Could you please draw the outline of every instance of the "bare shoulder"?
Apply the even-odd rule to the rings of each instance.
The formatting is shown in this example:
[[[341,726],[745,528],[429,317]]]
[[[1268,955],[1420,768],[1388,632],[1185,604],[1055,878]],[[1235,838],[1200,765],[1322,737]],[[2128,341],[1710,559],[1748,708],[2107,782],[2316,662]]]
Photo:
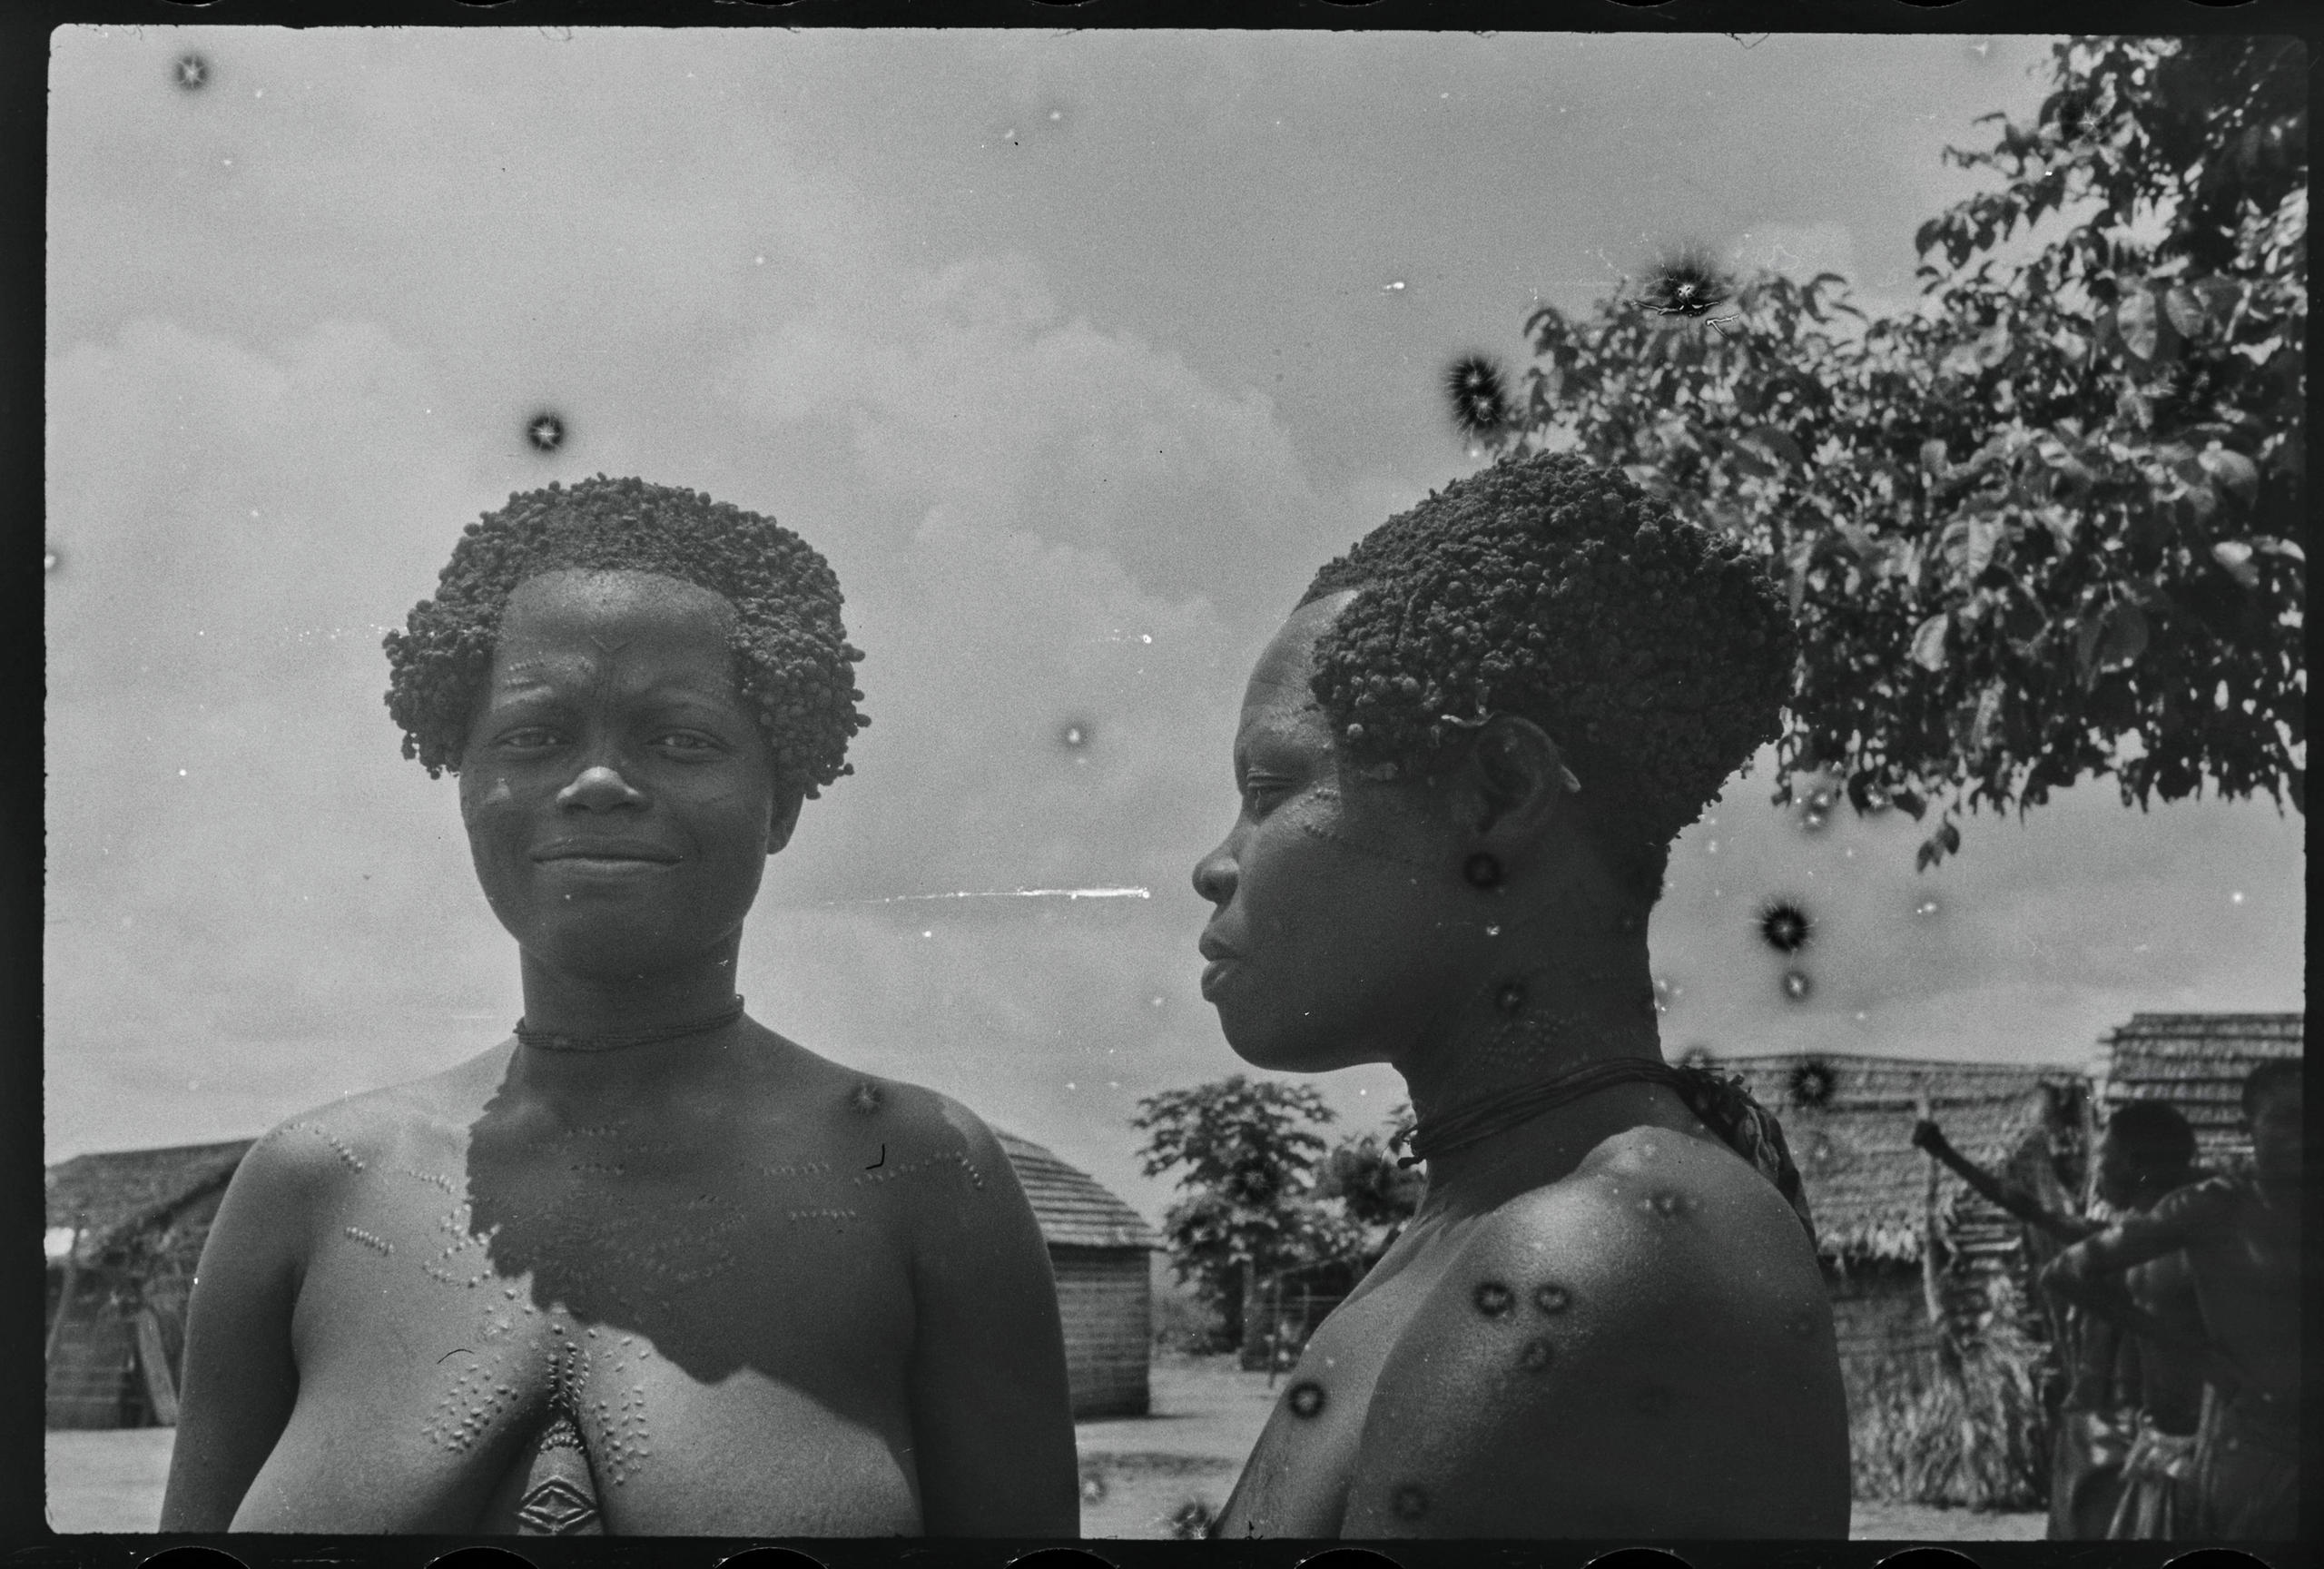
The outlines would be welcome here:
[[[1846,1416],[1828,1304],[1811,1247],[1788,1206],[1766,1180],[1722,1148],[1662,1129],[1638,1129],[1601,1143],[1568,1179],[1520,1195],[1478,1220],[1383,1366],[1350,1492],[1344,1534],[1820,1536],[1845,1534],[1848,1511]]]
[[[290,1117],[256,1140],[239,1159],[206,1240],[197,1279],[195,1317],[229,1328],[229,1338],[265,1323],[288,1334],[287,1314],[301,1291],[318,1239],[349,1204],[359,1203],[379,1172],[404,1165],[433,1120],[427,1107],[402,1088],[346,1098]]]
[[[994,1200],[1022,1202],[1000,1141],[977,1115],[953,1098],[913,1083],[848,1068],[800,1049],[801,1072],[784,1096],[793,1110],[803,1114],[814,1131],[804,1144],[822,1152],[811,1161],[815,1174],[842,1180],[856,1199],[875,1202],[889,1198],[914,1214],[980,1209]],[[787,1168],[780,1162],[764,1168],[772,1176],[788,1175]]]
[[[860,1187],[905,1199],[921,1220],[924,1237],[940,1237],[962,1227],[979,1230],[1026,1204],[1007,1152],[984,1120],[951,1097],[893,1079],[863,1079],[848,1094],[848,1115],[864,1121],[864,1134],[880,1140],[876,1162],[854,1176]],[[954,1225],[931,1225],[949,1217]]]
[[[288,1177],[293,1174],[319,1191],[343,1189],[351,1178],[410,1161],[423,1150],[438,1155],[439,1146],[457,1145],[482,1112],[506,1065],[508,1049],[505,1045],[444,1071],[418,1080],[347,1096],[286,1119],[255,1142],[242,1165]]]
[[[1620,1301],[1656,1304],[1659,1314],[1712,1313],[1723,1322],[1734,1321],[1736,1306],[1758,1306],[1763,1296],[1793,1307],[1803,1293],[1822,1303],[1822,1284],[1812,1248],[1792,1209],[1773,1185],[1736,1156],[1711,1141],[1656,1128],[1640,1128],[1614,1135],[1595,1147],[1568,1179],[1518,1196],[1486,1219],[1470,1246],[1477,1262],[1511,1264],[1558,1255],[1569,1271]]]

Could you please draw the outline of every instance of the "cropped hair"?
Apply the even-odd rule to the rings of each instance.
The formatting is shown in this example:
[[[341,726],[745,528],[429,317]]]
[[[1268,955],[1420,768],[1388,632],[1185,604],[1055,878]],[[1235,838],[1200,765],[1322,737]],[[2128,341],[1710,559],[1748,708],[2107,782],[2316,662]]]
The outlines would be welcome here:
[[[1766,558],[1678,517],[1621,474],[1565,453],[1500,460],[1389,519],[1316,574],[1299,603],[1360,589],[1317,641],[1312,688],[1347,755],[1389,773],[1429,776],[1461,736],[1500,711],[1532,719],[1554,740],[1581,784],[1580,820],[1626,883],[1649,902],[1659,893],[1671,843],[1760,745],[1775,739],[1792,685],[1797,643],[1783,596]]]
[[[2167,1101],[2136,1099],[2120,1105],[2109,1117],[2105,1130],[2107,1138],[2135,1156],[2143,1166],[2161,1170],[2179,1170],[2193,1165],[2197,1153],[2197,1140],[2185,1117]]]
[[[2241,1090],[2241,1107],[2247,1121],[2255,1120],[2260,1107],[2267,1096],[2288,1090],[2298,1093],[2302,1088],[2302,1063],[2299,1058],[2270,1060],[2255,1067],[2246,1078]]]
[[[602,476],[511,496],[505,507],[468,525],[440,574],[436,596],[414,606],[403,632],[389,631],[384,642],[391,674],[386,706],[404,733],[402,751],[436,775],[458,769],[470,717],[488,676],[503,614],[517,585],[538,575],[563,569],[640,571],[688,582],[724,597],[736,613],[731,638],[738,686],[772,751],[778,784],[809,797],[853,768],[843,760],[849,742],[870,721],[857,710],[852,666],[864,656],[845,640],[839,581],[820,552],[773,519],[685,489]]]

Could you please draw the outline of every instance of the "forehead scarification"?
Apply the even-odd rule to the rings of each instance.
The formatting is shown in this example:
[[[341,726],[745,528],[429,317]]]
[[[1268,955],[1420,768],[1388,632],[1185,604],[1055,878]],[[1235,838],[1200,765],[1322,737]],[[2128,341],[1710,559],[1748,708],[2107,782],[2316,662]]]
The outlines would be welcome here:
[[[1273,710],[1286,717],[1302,713],[1321,716],[1322,711],[1313,689],[1317,640],[1355,593],[1351,590],[1314,600],[1295,609],[1262,650],[1246,685],[1245,705],[1246,718],[1255,710]]]
[[[511,696],[572,684],[602,692],[685,694],[711,686],[718,698],[730,701],[740,692],[732,607],[723,596],[687,582],[654,574],[587,571],[545,574],[527,579],[513,593],[495,650],[489,688]]]

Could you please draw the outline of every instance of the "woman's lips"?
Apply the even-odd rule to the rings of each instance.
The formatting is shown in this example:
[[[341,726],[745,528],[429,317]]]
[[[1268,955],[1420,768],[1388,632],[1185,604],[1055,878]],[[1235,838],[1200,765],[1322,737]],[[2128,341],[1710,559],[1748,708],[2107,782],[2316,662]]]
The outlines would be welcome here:
[[[1200,991],[1206,1001],[1216,1001],[1216,993],[1232,973],[1238,960],[1233,957],[1223,957],[1207,962],[1201,973]]]
[[[668,869],[675,863],[643,856],[562,854],[544,861],[543,865],[587,875],[637,875]]]

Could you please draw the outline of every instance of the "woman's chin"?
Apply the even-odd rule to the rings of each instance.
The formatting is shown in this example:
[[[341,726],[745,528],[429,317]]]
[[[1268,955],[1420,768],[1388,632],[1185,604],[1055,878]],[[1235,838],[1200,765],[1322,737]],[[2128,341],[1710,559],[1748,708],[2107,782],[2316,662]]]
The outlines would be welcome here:
[[[1347,1036],[1319,1037],[1310,1025],[1295,1031],[1271,1028],[1246,1021],[1231,1021],[1222,1010],[1221,1023],[1228,1046],[1238,1058],[1254,1067],[1272,1071],[1313,1074],[1328,1072],[1377,1060],[1359,1050],[1352,1050]]]
[[[527,959],[541,969],[576,982],[617,989],[645,988],[698,968],[705,956],[694,950],[670,951],[631,935],[567,933],[549,940],[523,944]]]

